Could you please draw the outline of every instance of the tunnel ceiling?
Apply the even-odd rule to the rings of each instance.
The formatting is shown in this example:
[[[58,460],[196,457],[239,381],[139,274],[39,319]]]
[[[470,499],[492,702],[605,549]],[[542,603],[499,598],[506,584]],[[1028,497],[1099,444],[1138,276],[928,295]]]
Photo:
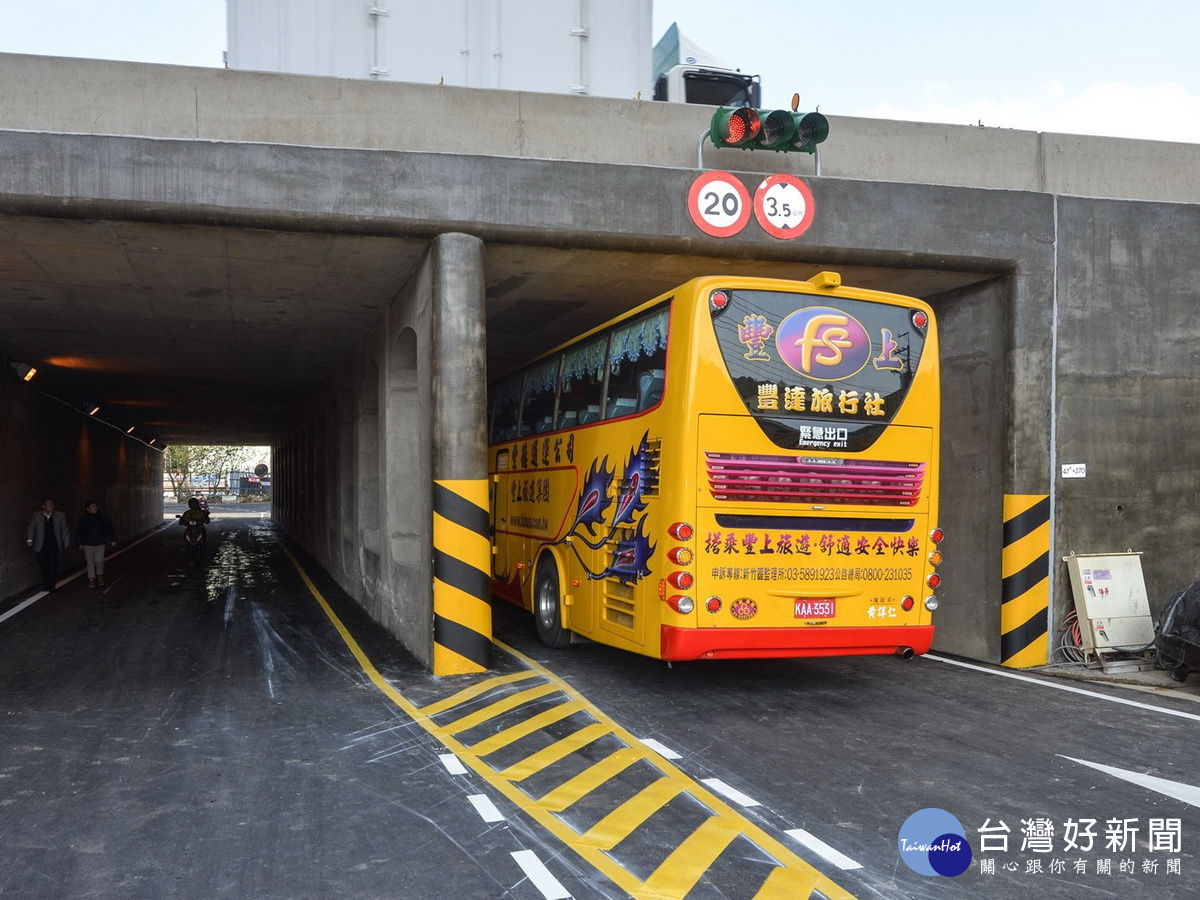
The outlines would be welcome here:
[[[99,404],[98,418],[160,445],[214,443],[268,445],[339,366],[349,359],[405,283],[427,246],[422,239],[266,231],[236,228],[0,215],[0,354],[39,368],[32,387],[75,406]],[[492,244],[486,249],[488,358],[492,374],[502,374],[526,358],[694,276],[722,272],[805,278],[825,267],[840,271],[846,283],[927,297],[990,277],[968,272],[742,260]]]

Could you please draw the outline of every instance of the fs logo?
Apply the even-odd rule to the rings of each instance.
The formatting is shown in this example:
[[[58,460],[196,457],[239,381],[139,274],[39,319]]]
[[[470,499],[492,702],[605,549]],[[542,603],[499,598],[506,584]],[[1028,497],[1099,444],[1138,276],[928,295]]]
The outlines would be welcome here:
[[[922,875],[953,877],[962,874],[972,863],[972,851],[962,826],[955,816],[940,808],[927,808],[910,815],[899,831],[898,847],[901,858],[910,869]]]
[[[852,377],[866,365],[871,355],[871,341],[865,328],[853,317],[839,310],[825,307],[809,307],[792,312],[780,324],[775,334],[778,352],[787,365],[799,374],[821,381],[838,381]]]

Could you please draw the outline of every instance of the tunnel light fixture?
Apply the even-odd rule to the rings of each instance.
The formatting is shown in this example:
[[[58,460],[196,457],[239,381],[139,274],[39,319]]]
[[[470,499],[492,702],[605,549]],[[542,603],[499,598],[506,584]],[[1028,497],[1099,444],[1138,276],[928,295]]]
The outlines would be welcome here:
[[[95,416],[99,411],[101,407],[97,404],[90,403],[85,405],[85,409],[87,409],[90,416]]]
[[[135,430],[135,426],[130,426],[125,432],[126,434],[130,434]]]
[[[37,368],[25,363],[14,360],[8,360],[8,367],[13,374],[22,381],[29,382],[37,375]]]

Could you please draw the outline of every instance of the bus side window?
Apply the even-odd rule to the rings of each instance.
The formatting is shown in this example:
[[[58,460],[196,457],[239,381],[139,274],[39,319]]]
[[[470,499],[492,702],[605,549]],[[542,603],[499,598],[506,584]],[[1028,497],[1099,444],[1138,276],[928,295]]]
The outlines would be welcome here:
[[[564,354],[560,390],[558,428],[568,428],[598,420],[603,391],[604,362],[607,350],[607,337],[601,337],[581,346],[569,349]]]
[[[505,379],[496,386],[492,400],[492,419],[490,441],[495,442],[510,440],[517,438],[518,417],[523,380],[522,374]]]
[[[638,377],[638,402],[637,407],[638,411],[643,411],[656,405],[661,401],[664,382],[664,371],[660,369],[651,369],[642,372]]]
[[[608,385],[605,418],[612,418],[646,410],[661,401],[666,358],[666,336],[670,311],[664,307],[615,329],[612,334],[608,360]]]
[[[554,357],[529,370],[526,380],[520,420],[520,436],[524,437],[534,433],[550,431],[554,418],[560,357]]]

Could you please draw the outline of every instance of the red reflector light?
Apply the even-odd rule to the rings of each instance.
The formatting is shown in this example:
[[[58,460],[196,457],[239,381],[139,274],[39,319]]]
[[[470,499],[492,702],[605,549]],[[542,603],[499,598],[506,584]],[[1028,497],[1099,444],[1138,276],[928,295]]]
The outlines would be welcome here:
[[[721,609],[722,605],[720,598],[716,596],[712,596],[707,599],[706,604],[706,608],[709,612],[716,613]]]
[[[710,304],[714,310],[723,310],[729,304],[729,297],[727,293],[718,289],[710,294]]]
[[[900,604],[905,611],[911,611],[915,604],[915,599],[911,596],[905,596]]]
[[[928,316],[922,311],[918,311],[913,314],[912,319],[913,324],[919,328],[924,328],[928,323]]]
[[[933,543],[940,543],[944,538],[944,532],[941,528],[936,528],[930,533],[930,538]]]
[[[927,581],[928,586],[935,589],[940,586],[942,580],[940,575],[936,573],[933,573],[928,576]]]
[[[669,536],[676,540],[686,541],[691,539],[694,533],[691,525],[687,523],[678,522],[671,525],[668,529]]]
[[[693,584],[694,580],[692,575],[687,572],[672,572],[667,578],[668,583],[677,589],[682,590],[688,590]]]

